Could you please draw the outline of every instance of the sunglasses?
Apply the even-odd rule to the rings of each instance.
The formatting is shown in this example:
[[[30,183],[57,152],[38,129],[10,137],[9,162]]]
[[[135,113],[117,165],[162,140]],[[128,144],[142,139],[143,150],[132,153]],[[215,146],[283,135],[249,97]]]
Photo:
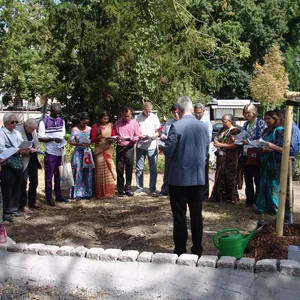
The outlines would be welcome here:
[[[18,124],[20,122],[18,121],[11,121],[8,123],[13,124]]]

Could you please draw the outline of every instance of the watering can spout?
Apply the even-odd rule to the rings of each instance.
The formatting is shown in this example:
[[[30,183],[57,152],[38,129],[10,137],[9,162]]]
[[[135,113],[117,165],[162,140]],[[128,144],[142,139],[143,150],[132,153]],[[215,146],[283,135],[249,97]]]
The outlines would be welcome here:
[[[257,230],[257,228],[256,228],[250,232],[247,236],[243,238],[243,245],[244,251],[245,249],[249,243],[253,236]]]

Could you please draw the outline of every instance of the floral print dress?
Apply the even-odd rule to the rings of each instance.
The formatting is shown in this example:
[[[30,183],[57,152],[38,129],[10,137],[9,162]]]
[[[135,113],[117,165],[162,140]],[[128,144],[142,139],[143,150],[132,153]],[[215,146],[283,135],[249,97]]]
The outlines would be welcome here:
[[[79,198],[84,199],[88,199],[93,197],[93,168],[83,168],[83,159],[84,151],[85,147],[81,146],[75,146],[75,148],[71,158],[71,162],[74,181],[74,187],[71,188],[70,193],[70,198],[74,199]],[[70,142],[75,142],[79,143],[82,137],[90,138],[91,127],[87,126],[87,128],[82,132],[78,127],[74,127],[71,132]]]

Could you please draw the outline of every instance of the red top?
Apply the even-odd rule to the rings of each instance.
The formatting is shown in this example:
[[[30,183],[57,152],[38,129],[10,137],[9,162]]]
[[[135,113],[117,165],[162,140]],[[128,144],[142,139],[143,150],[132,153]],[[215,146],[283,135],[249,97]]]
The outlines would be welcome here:
[[[93,143],[96,142],[97,130],[99,125],[95,123],[92,127],[91,130],[91,135],[90,133],[91,139],[91,140]],[[111,123],[111,136],[114,136],[115,135],[115,131],[113,126]],[[101,131],[105,129],[105,127],[100,125],[100,129]]]

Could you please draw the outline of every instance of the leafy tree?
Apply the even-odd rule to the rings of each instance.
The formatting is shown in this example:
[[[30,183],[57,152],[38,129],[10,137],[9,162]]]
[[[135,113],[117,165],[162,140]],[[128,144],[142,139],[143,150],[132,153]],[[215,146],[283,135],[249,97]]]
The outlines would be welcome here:
[[[22,105],[22,99],[33,99],[38,95],[51,95],[56,78],[57,72],[55,67],[47,56],[48,49],[51,38],[47,25],[47,13],[44,7],[37,0],[28,0],[24,1],[19,0],[15,1],[2,1],[0,13],[0,59],[1,85],[3,90],[13,95],[14,99],[15,105]]]
[[[279,106],[284,100],[284,94],[287,92],[289,84],[288,76],[285,71],[282,53],[278,45],[274,45],[271,49],[269,53],[264,56],[264,64],[260,65],[257,61],[254,68],[254,75],[252,79],[251,88],[251,94],[253,98],[260,101],[269,109],[270,106]]]

